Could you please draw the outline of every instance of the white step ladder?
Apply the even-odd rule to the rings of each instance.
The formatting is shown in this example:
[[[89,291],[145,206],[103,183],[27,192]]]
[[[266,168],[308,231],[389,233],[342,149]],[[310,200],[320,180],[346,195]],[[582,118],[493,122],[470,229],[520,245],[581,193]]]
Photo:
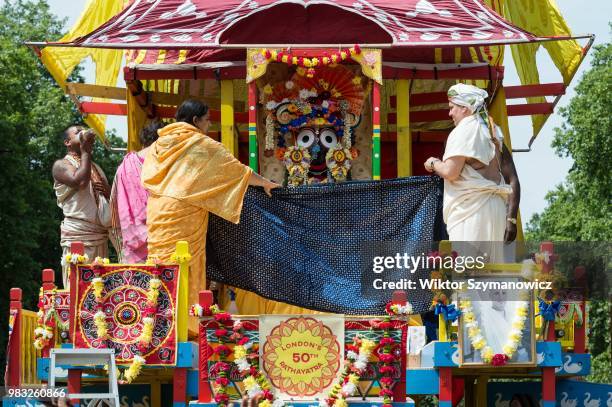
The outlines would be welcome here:
[[[115,354],[113,349],[82,349],[60,348],[55,348],[50,350],[50,361],[48,385],[51,388],[55,388],[55,370],[56,366],[66,365],[75,366],[108,366],[109,384],[109,393],[76,393],[66,394],[68,399],[76,399],[104,400],[110,406],[120,407],[118,387],[116,373]]]

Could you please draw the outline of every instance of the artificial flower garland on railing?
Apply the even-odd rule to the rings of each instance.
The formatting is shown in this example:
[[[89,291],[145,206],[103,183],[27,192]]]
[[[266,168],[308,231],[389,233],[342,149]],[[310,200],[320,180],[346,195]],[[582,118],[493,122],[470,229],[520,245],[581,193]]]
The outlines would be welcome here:
[[[34,341],[33,345],[37,350],[41,350],[44,348],[49,346],[54,336],[54,331],[56,327],[63,331],[67,331],[69,328],[68,323],[63,322],[55,309],[55,297],[57,292],[57,288],[53,288],[48,308],[45,310],[44,301],[44,291],[42,286],[39,291],[39,296],[37,318],[37,326],[34,332]]]
[[[251,399],[261,395],[263,399],[257,407],[282,407],[286,404],[273,394],[271,385],[258,367],[258,354],[256,346],[244,335],[242,321],[232,319],[231,315],[219,309],[218,305],[213,305],[207,310],[197,303],[190,307],[189,315],[200,317],[211,315],[220,326],[214,332],[220,343],[212,351],[219,356],[219,361],[212,366],[211,373],[217,376],[215,380],[215,401],[219,407],[227,407],[230,401],[228,390],[230,382],[231,363],[228,358],[233,352],[225,343],[235,343],[233,351],[234,358],[233,363],[243,377],[243,382],[247,395]],[[356,336],[352,345],[346,345],[347,349],[344,370],[325,398],[320,401],[320,407],[348,407],[347,398],[356,394],[359,380],[366,368],[370,357],[377,344],[373,341]],[[380,394],[383,398],[385,407],[391,407],[393,393],[391,389],[394,381],[393,376],[397,369],[392,365],[399,357],[392,352],[395,341],[390,334],[393,324],[391,320],[393,316],[408,316],[412,311],[411,304],[402,305],[389,303],[386,308],[387,314],[382,321],[371,321],[372,328],[383,330],[383,337],[380,342],[383,351],[378,357],[383,364],[379,370],[382,376],[380,380],[381,388]]]
[[[381,387],[380,394],[383,398],[383,407],[391,407],[393,392],[391,389],[394,381],[393,377],[396,370],[394,364],[398,359],[399,355],[393,354],[393,347],[395,340],[391,337],[390,332],[393,325],[391,321],[392,316],[406,316],[412,313],[412,306],[408,303],[405,305],[388,303],[386,307],[387,314],[384,318],[382,323],[377,324],[373,327],[383,330],[383,336],[380,342],[382,349],[382,353],[378,355],[379,360],[383,363],[379,370],[382,376],[379,381]]]
[[[234,352],[234,363],[243,377],[243,383],[248,397],[252,399],[258,396],[262,397],[262,401],[259,402],[258,407],[283,407],[285,402],[275,397],[272,387],[258,367],[258,349],[244,334],[243,325],[240,320],[233,320],[231,315],[219,309],[218,305],[213,305],[207,310],[198,304],[193,304],[190,309],[190,315],[200,317],[211,314],[219,326],[214,333],[220,343],[212,351],[219,356],[219,360],[212,367],[210,372],[218,376],[215,380],[215,395],[214,399],[217,404],[224,407],[228,406],[230,401],[228,391],[230,381],[231,363],[229,357],[232,351],[225,343],[235,343]]]
[[[337,381],[331,388],[326,398],[322,399],[319,404],[320,407],[347,407],[347,398],[354,395],[357,391],[357,386],[361,376],[367,367],[367,363],[376,345],[373,341],[355,336],[352,345],[347,345],[346,360],[345,358],[344,369]]]
[[[529,314],[529,302],[525,300],[517,301],[516,308],[516,313],[513,319],[506,343],[502,349],[503,353],[495,354],[480,330],[478,322],[473,312],[471,299],[462,299],[460,302],[460,308],[465,322],[465,326],[468,330],[468,337],[474,349],[480,351],[481,358],[486,363],[490,363],[494,366],[503,366],[512,358],[517,350],[522,338],[526,320]]]

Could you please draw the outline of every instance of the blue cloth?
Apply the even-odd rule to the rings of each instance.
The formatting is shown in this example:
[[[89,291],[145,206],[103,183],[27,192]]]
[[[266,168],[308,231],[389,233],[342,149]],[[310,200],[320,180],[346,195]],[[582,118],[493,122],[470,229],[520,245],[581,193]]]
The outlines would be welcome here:
[[[554,321],[559,311],[560,305],[560,301],[555,301],[548,303],[540,298],[538,298],[539,302],[539,315],[541,315],[545,321]]]
[[[272,199],[268,197],[259,189],[250,187],[245,197],[240,223],[235,225],[210,214],[207,238],[207,278],[254,292],[266,298],[324,312],[364,315],[383,314],[391,295],[390,291],[374,295],[364,295],[362,288],[364,272],[372,261],[367,252],[376,251],[376,245],[382,242],[392,242],[406,245],[410,242],[432,243],[445,237],[445,228],[441,218],[442,184],[438,177],[423,176],[379,181],[353,181],[336,184],[324,184],[274,190]],[[429,310],[432,295],[429,290],[408,290],[408,299],[417,314]]]
[[[434,309],[434,315],[438,315],[442,314],[445,321],[454,321],[461,315],[461,311],[456,308],[454,304],[446,305],[441,303],[437,303]]]

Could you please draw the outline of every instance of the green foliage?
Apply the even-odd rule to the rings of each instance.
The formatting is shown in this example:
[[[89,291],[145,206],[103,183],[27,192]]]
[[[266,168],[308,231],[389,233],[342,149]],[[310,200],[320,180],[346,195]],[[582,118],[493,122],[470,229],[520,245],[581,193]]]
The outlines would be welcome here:
[[[0,296],[0,353],[0,366],[4,366],[4,356],[8,308],[7,290],[11,287],[23,288],[24,306],[29,309],[35,309],[42,268],[60,269],[59,224],[61,220],[61,212],[55,201],[51,168],[54,161],[66,154],[62,141],[62,130],[69,125],[82,120],[71,101],[67,98],[42,65],[34,52],[22,44],[26,41],[40,41],[61,38],[64,22],[51,14],[45,1],[44,0],[3,2],[0,8],[0,122],[0,191],[0,222],[4,236],[0,241],[0,273],[4,294]],[[113,175],[121,156],[103,150],[98,146],[93,157],[104,169],[107,175]],[[112,145],[119,146],[123,143],[119,138],[111,134],[109,138]],[[72,79],[79,79],[77,71]]]
[[[564,183],[546,195],[548,205],[542,213],[534,215],[528,225],[527,237],[534,240],[595,241],[606,242],[607,248],[612,237],[612,177],[609,166],[612,153],[612,42],[595,47],[591,69],[585,73],[576,89],[576,94],[567,107],[559,110],[565,121],[561,128],[557,128],[555,137],[552,144],[559,156],[572,158],[574,162]],[[607,301],[593,301],[590,305],[590,324],[589,347],[594,357],[592,369],[592,379],[610,383],[610,350],[611,344],[610,301]]]
[[[612,43],[596,47],[593,57],[592,68],[585,74],[576,88],[576,95],[567,107],[560,109],[560,114],[566,120],[561,128],[557,128],[555,137],[552,144],[559,156],[572,158],[574,163],[564,184],[558,186],[546,196],[548,206],[544,212],[533,217],[528,226],[528,237],[537,240],[544,239],[582,241],[601,241],[612,240],[612,208],[610,204],[612,187],[612,177],[608,163],[612,154]]]

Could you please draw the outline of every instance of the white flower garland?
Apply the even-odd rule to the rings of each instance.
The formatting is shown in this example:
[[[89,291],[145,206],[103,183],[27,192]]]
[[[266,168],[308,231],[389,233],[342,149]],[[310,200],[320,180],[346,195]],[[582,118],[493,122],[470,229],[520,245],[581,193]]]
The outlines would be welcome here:
[[[473,312],[471,299],[462,299],[460,302],[460,308],[465,322],[465,326],[468,330],[468,337],[474,349],[480,351],[481,358],[486,363],[490,363],[495,355],[494,351],[488,344],[479,327],[479,324]],[[529,312],[529,301],[516,301],[515,314],[512,323],[512,328],[508,334],[508,339],[502,349],[503,353],[510,359],[513,357],[521,341],[525,325]]]

